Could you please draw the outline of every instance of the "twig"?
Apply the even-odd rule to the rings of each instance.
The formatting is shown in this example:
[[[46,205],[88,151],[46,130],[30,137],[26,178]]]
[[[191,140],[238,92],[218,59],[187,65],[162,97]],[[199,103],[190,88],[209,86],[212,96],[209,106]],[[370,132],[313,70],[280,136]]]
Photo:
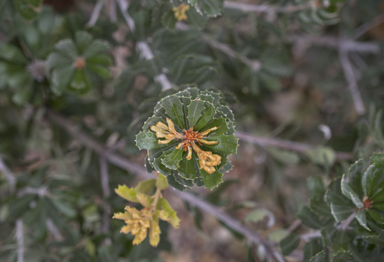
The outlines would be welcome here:
[[[110,196],[109,180],[108,165],[106,160],[104,156],[100,156],[99,159],[100,172],[101,178],[101,182],[103,197],[103,209],[104,209],[102,225],[102,232],[107,233],[109,232],[110,226],[111,208],[107,201],[107,200]]]
[[[308,47],[313,45],[330,47],[333,48],[339,48],[341,44],[344,50],[353,52],[370,53],[376,53],[374,54],[380,53],[380,47],[378,43],[372,42],[359,42],[351,40],[341,40],[335,37],[327,37],[305,36],[301,36],[295,35],[297,36],[290,36],[287,41],[296,42],[304,42]]]
[[[84,145],[94,150],[99,155],[104,157],[110,163],[137,174],[145,179],[153,178],[153,175],[147,173],[145,169],[139,165],[131,162],[125,158],[108,151],[105,148],[82,132],[66,119],[50,110],[46,110],[46,114],[49,120],[63,128],[72,136]],[[274,250],[273,244],[264,239],[257,233],[242,225],[236,220],[225,213],[219,208],[187,192],[173,191],[178,197],[199,208],[212,215],[236,231],[242,234],[252,243],[264,246],[269,253],[269,255],[274,257],[277,261],[282,262],[284,261],[280,254]],[[271,256],[268,261],[273,261]]]
[[[117,21],[116,4],[115,0],[110,0],[108,1],[109,5],[109,10],[110,20],[111,22],[115,22]]]
[[[314,2],[309,2],[305,4],[301,5],[291,5],[280,7],[275,7],[267,5],[255,5],[240,3],[228,1],[225,1],[224,6],[226,8],[231,9],[235,9],[240,10],[246,12],[267,13],[271,12],[280,13],[291,13],[308,9],[316,8],[316,6]]]
[[[289,227],[287,230],[290,232],[292,232],[296,229],[301,225],[301,221],[300,219],[296,219]]]
[[[306,153],[310,150],[316,147],[314,147],[314,146],[302,143],[289,141],[276,138],[270,138],[258,136],[238,131],[236,133],[235,131],[235,136],[244,141],[256,144],[263,146],[271,146],[278,147],[284,149],[301,153]],[[336,159],[341,160],[349,160],[353,158],[352,154],[348,153],[340,152],[336,152]]]
[[[3,161],[1,155],[0,158],[0,172],[3,172],[5,175],[7,179],[9,186],[10,192],[13,193],[15,189],[16,185],[16,179],[15,177],[5,164]]]
[[[346,80],[348,84],[348,88],[351,94],[353,99],[356,112],[360,115],[361,115],[365,114],[366,110],[363,102],[361,96],[357,83],[357,79],[355,75],[350,61],[348,57],[348,51],[343,48],[343,45],[340,45],[339,50],[339,57],[343,72]]]
[[[22,219],[17,219],[16,222],[16,232],[17,250],[17,262],[24,262],[24,258],[25,248],[23,230],[23,224]]]
[[[343,230],[346,230],[351,222],[352,222],[355,217],[355,212],[353,212],[346,220],[342,221],[339,228]]]
[[[353,38],[356,39],[360,38],[362,36],[371,29],[381,24],[382,23],[384,23],[384,14],[381,14],[373,19],[373,20],[362,25],[355,30],[355,34]]]
[[[317,231],[313,231],[305,234],[300,235],[301,239],[302,239],[306,242],[308,242],[313,238],[318,238],[322,236],[320,230],[315,230]]]
[[[237,59],[238,59],[243,63],[248,66],[255,72],[259,71],[261,68],[261,64],[259,61],[247,58],[247,57],[240,53],[235,51],[225,44],[217,41],[213,39],[206,35],[202,34],[202,38],[207,44],[216,49],[226,54],[230,57]],[[177,28],[181,30],[188,30],[189,26],[183,23],[178,22],[176,25]]]
[[[253,72],[258,72],[261,68],[261,64],[260,62],[256,60],[252,60],[241,54],[233,50],[228,46],[224,44],[212,39],[205,35],[202,35],[202,39],[206,42],[211,46],[221,51],[231,57],[234,58],[238,59],[243,63],[251,68]]]
[[[47,219],[46,221],[46,225],[48,229],[53,236],[56,241],[60,241],[64,240],[64,238],[57,227],[55,225],[52,221],[51,219]]]
[[[97,21],[100,14],[102,8],[104,4],[104,0],[99,0],[96,4],[92,12],[90,19],[87,24],[87,27],[91,27],[95,25]]]
[[[134,21],[130,16],[127,11],[128,6],[128,2],[127,2],[123,0],[116,0],[119,6],[121,12],[128,26],[132,33],[135,31],[135,25]],[[141,56],[148,60],[150,60],[154,58],[154,56],[152,51],[148,43],[143,41],[141,41],[136,44],[137,49],[138,49]],[[166,75],[162,73],[154,77],[155,81],[159,83],[161,86],[163,91],[171,88],[173,85],[168,79]]]
[[[99,162],[101,178],[102,192],[105,199],[109,198],[110,194],[109,182],[109,178],[107,162],[105,158],[101,156],[100,158],[99,156]]]

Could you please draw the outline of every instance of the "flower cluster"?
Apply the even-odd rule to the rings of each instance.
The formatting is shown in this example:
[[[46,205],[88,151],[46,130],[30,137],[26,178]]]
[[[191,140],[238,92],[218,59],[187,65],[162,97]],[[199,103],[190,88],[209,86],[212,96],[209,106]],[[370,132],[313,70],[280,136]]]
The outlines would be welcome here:
[[[203,138],[208,134],[213,131],[218,129],[220,127],[213,127],[201,133],[197,131],[194,132],[192,127],[188,130],[184,129],[182,134],[177,132],[175,129],[174,124],[169,118],[166,119],[168,126],[161,122],[159,122],[155,125],[151,126],[150,129],[155,132],[157,138],[165,138],[165,140],[158,140],[158,144],[167,144],[175,139],[183,141],[174,148],[178,149],[183,148],[183,152],[188,152],[186,157],[187,161],[192,159],[192,148],[198,156],[200,165],[200,169],[203,169],[211,175],[215,170],[214,166],[220,165],[221,161],[221,156],[216,154],[212,154],[212,152],[203,150],[197,146],[195,142],[199,143],[200,145],[204,144],[209,145],[214,145],[218,143],[218,141],[208,141]]]
[[[188,17],[187,16],[185,13],[190,9],[190,6],[187,4],[181,4],[177,7],[173,7],[172,10],[174,12],[174,16],[178,21],[187,20]]]
[[[162,197],[161,190],[167,188],[168,184],[165,177],[160,174],[157,179],[152,179],[139,183],[139,185],[134,188],[129,188],[126,186],[119,186],[115,191],[118,195],[127,200],[133,202],[137,202],[143,205],[144,209],[140,210],[126,205],[124,213],[115,213],[113,218],[122,220],[127,224],[119,231],[126,234],[131,233],[134,237],[133,244],[138,245],[147,238],[148,231],[149,229],[149,241],[152,246],[157,246],[160,240],[160,235],[161,231],[159,225],[159,219],[169,222],[173,227],[178,228],[179,220],[175,212],[166,200]],[[146,193],[154,188],[156,184],[157,189],[152,197]]]
[[[165,97],[158,102],[154,111],[154,115],[145,122],[143,129],[136,137],[136,143],[139,148],[148,150],[146,165],[148,172],[156,171],[166,176],[169,184],[177,189],[182,190],[187,187],[192,187],[194,182],[197,185],[212,189],[221,183],[223,173],[228,171],[233,167],[226,156],[237,152],[238,140],[234,135],[234,118],[231,110],[227,107],[221,94],[211,91],[200,91],[196,88],[185,88],[187,89]]]

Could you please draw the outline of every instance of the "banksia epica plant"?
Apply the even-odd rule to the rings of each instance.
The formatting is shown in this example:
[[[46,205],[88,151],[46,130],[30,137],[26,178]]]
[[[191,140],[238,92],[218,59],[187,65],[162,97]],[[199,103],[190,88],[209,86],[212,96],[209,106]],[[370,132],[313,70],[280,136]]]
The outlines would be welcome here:
[[[238,140],[234,135],[234,117],[232,111],[226,106],[222,104],[222,97],[220,93],[209,91],[200,91],[196,88],[188,88],[173,95],[167,96],[159,101],[155,107],[153,116],[146,121],[141,132],[136,137],[137,146],[148,151],[146,162],[147,171],[150,172],[154,170],[166,176],[170,185],[180,190],[193,186],[193,181],[196,185],[212,189],[221,183],[223,173],[233,168],[227,157],[231,154],[237,152]]]
[[[148,230],[149,232],[149,241],[152,246],[157,246],[160,240],[160,234],[159,219],[166,221],[171,224],[174,228],[178,228],[179,222],[180,221],[175,212],[161,193],[161,190],[165,189],[169,186],[166,179],[163,175],[159,174],[158,179],[151,179],[141,182],[134,188],[129,188],[124,185],[120,185],[115,191],[119,196],[131,202],[140,203],[144,208],[140,210],[126,205],[124,213],[115,213],[113,218],[123,220],[127,224],[119,231],[126,234],[131,233],[134,237],[133,244],[137,245],[147,238]],[[156,191],[152,196],[147,193],[151,191],[156,185]]]

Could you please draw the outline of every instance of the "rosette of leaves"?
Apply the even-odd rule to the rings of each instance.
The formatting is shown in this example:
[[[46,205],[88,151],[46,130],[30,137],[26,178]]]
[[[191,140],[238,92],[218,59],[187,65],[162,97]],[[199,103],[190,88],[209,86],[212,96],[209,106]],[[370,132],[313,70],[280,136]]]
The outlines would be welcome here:
[[[375,254],[371,250],[380,249],[384,246],[384,154],[372,154],[370,166],[366,167],[363,159],[359,160],[350,167],[349,176],[345,175],[332,181],[326,190],[321,177],[312,177],[308,178],[309,206],[304,206],[297,215],[302,223],[308,227],[319,231],[319,236],[308,240],[304,246],[304,261],[352,261],[380,261],[384,256],[382,251]],[[300,242],[300,236],[292,233],[280,242],[283,254],[287,255],[297,248]]]
[[[98,78],[106,79],[109,78],[110,72],[109,67],[112,63],[111,57],[107,54],[109,47],[107,43],[101,40],[93,39],[92,35],[83,31],[77,31],[74,39],[65,39],[58,42],[55,47],[55,51],[50,54],[47,60],[46,66],[49,73],[53,91],[57,93],[67,92],[74,93],[78,95],[82,95],[90,91],[93,84],[95,84]]]
[[[223,102],[221,94],[211,91],[200,91],[196,88],[188,88],[175,94],[168,95],[159,101],[155,107],[153,115],[144,123],[143,130],[136,137],[136,144],[138,148],[148,150],[146,161],[146,167],[148,172],[156,171],[166,176],[170,185],[180,190],[193,186],[193,183],[211,189],[219,185],[222,181],[223,173],[230,170],[232,166],[227,156],[237,152],[238,140],[234,135],[234,117],[232,112]]]
[[[344,174],[340,182],[342,195],[335,195],[333,191],[329,190],[326,196],[335,220],[339,222],[346,219],[350,216],[353,215],[361,226],[367,230],[370,231],[380,228],[379,233],[384,230],[384,154],[376,153],[372,155],[370,165],[366,170],[364,167],[364,160],[361,159],[351,166],[349,177]]]
[[[19,17],[14,19],[14,30],[17,36],[8,43],[0,42],[0,88],[7,88],[11,96],[13,102],[20,105],[29,102],[33,104],[40,104],[43,100],[43,95],[42,90],[48,93],[44,66],[45,68],[45,60],[53,46],[52,38],[54,27],[54,14],[51,8],[46,7],[42,10],[38,18],[31,22],[27,22],[23,19]]]

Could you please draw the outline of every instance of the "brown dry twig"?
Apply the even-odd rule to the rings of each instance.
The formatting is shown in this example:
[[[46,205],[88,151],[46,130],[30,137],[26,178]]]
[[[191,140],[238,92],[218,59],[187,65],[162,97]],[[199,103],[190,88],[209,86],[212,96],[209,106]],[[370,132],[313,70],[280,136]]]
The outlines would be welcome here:
[[[310,150],[314,148],[314,146],[302,143],[285,140],[280,139],[276,138],[271,138],[259,136],[238,131],[235,132],[235,136],[244,141],[260,145],[261,146],[272,146],[284,149],[301,153],[305,154]],[[349,153],[341,152],[336,152],[336,160],[349,160],[353,159],[353,155]]]

